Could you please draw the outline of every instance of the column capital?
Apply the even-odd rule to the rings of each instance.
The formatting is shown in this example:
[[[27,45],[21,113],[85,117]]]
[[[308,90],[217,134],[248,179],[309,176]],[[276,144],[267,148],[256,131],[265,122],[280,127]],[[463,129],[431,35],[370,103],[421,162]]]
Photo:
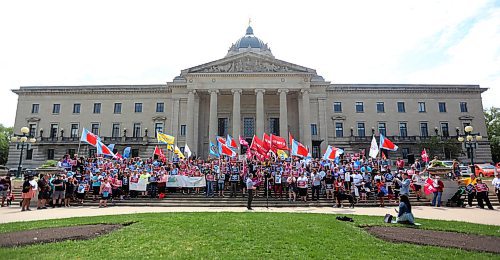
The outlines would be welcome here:
[[[310,89],[301,89],[301,93],[304,94],[309,94],[310,93]]]
[[[196,94],[196,90],[192,89],[194,90],[188,90],[188,94]]]
[[[258,92],[262,93],[265,93],[265,89],[255,89],[255,93],[260,93]]]
[[[219,92],[219,90],[217,89],[210,89],[209,88],[208,93],[212,93],[210,94],[214,93],[218,94]]]
[[[279,90],[278,88],[278,93],[288,93],[289,91],[289,89],[284,88],[280,88]]]
[[[232,89],[231,91],[234,95],[236,93],[241,94],[242,93],[242,89]]]

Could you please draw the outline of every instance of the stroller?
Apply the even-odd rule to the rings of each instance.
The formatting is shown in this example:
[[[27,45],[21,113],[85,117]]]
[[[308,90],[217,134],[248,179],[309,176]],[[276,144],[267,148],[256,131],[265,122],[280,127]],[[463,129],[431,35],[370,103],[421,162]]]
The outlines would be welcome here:
[[[447,207],[465,207],[465,198],[467,197],[467,193],[465,187],[461,186],[462,187],[459,187],[455,194],[450,198],[446,204]]]

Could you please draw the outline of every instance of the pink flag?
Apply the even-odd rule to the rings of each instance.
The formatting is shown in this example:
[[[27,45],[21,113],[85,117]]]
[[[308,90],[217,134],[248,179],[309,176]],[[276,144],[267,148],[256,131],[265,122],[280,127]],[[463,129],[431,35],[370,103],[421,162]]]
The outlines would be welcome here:
[[[426,181],[424,188],[424,191],[426,195],[428,195],[435,192],[436,190],[436,188],[434,186],[434,181],[429,177]]]
[[[249,146],[248,142],[240,136],[239,137],[239,143],[244,146]]]

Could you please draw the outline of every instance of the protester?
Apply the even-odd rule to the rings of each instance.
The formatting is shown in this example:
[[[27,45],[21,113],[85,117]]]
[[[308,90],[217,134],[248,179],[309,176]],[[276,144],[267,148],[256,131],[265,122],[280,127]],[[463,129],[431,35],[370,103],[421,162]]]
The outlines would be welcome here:
[[[248,210],[253,210],[253,208],[251,206],[253,199],[254,191],[255,189],[254,184],[252,180],[252,174],[249,174],[247,179],[246,182],[246,188],[248,192],[247,207]]]
[[[489,209],[492,210],[494,209],[490,202],[489,198],[488,197],[489,188],[488,187],[485,183],[482,182],[482,179],[478,178],[477,179],[477,183],[475,186],[475,187],[477,194],[476,194],[478,202],[478,206],[483,209],[484,209],[483,199]]]
[[[296,182],[296,178],[292,175],[290,175],[287,179],[289,194],[289,202],[295,202],[296,200],[296,193],[297,189]]]
[[[3,207],[5,206],[5,202],[8,196],[8,195],[11,191],[12,184],[9,176],[4,177],[6,178],[1,178],[0,181],[0,191],[1,203],[1,207]]]
[[[65,183],[62,175],[58,175],[56,179],[52,180],[51,182],[54,188],[53,190],[52,199],[53,204],[52,205],[53,208],[57,206],[57,207],[61,207],[64,199],[65,199],[65,192],[66,188],[65,187]]]
[[[106,207],[107,207],[107,202],[110,198],[112,194],[112,187],[107,178],[105,178],[102,184],[101,184],[99,193],[101,197],[99,203],[99,208]]]
[[[459,184],[464,184],[466,187],[468,203],[468,206],[471,207],[473,206],[473,201],[475,197],[476,194],[475,187],[477,183],[477,179],[475,175],[476,174],[471,174],[470,177],[466,178],[461,178],[463,179],[459,180]]]
[[[300,176],[297,180],[297,185],[299,193],[299,195],[302,201],[307,202],[307,190],[308,178],[306,177],[304,172],[302,172]]]
[[[498,199],[499,202],[500,200],[500,172],[497,172],[494,179],[492,180],[492,184],[495,190],[495,193]]]
[[[22,186],[22,200],[21,207],[22,207],[21,211],[31,211],[30,206],[31,199],[34,197],[36,186],[32,181],[33,181],[33,176],[26,176]]]
[[[434,185],[435,190],[434,192],[432,201],[431,206],[435,206],[440,207],[441,205],[441,199],[444,188],[444,183],[441,181],[439,176],[435,175],[434,178],[433,187]]]

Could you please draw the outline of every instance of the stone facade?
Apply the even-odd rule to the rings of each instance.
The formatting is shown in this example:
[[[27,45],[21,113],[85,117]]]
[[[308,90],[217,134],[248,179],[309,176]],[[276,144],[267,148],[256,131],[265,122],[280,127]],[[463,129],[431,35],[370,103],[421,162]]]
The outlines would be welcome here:
[[[286,137],[289,132],[297,139],[312,148],[313,156],[319,156],[329,144],[344,148],[348,152],[358,152],[369,147],[372,133],[377,135],[383,131],[402,148],[393,156],[403,156],[421,153],[417,145],[431,136],[438,136],[440,140],[456,138],[457,131],[462,135],[465,124],[470,124],[486,138],[479,145],[475,159],[481,162],[491,162],[491,154],[487,140],[481,95],[486,90],[477,85],[419,85],[397,84],[332,84],[318,75],[315,70],[274,58],[268,46],[252,34],[253,30],[249,28],[245,37],[233,44],[225,58],[183,70],[173,81],[166,84],[151,85],[22,87],[13,91],[19,96],[15,126],[16,130],[24,126],[30,127],[37,140],[24,163],[25,167],[37,167],[51,157],[57,159],[69,152],[92,153],[94,149],[84,144],[79,145],[79,136],[83,128],[97,132],[107,144],[116,143],[115,148],[121,153],[126,146],[132,147],[134,154],[143,157],[150,157],[156,144],[155,131],[160,130],[176,137],[177,145],[182,148],[186,143],[194,153],[205,159],[208,155],[209,143],[216,135],[229,134],[236,138],[240,135],[250,140],[254,134],[273,133]],[[14,167],[19,159],[19,152],[14,144],[10,146],[8,166]],[[461,159],[468,160],[463,153]]]

